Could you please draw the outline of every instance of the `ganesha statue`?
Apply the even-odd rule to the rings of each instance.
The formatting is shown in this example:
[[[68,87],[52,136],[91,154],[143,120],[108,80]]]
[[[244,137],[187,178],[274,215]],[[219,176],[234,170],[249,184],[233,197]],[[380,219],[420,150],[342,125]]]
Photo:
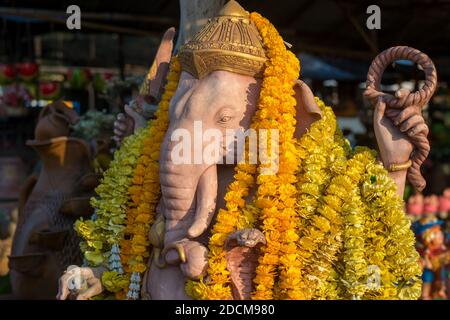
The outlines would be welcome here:
[[[123,299],[418,299],[421,289],[419,256],[414,247],[415,240],[401,198],[407,178],[419,191],[425,186],[419,168],[428,153],[427,127],[420,111],[432,96],[436,82],[436,72],[430,59],[413,48],[397,47],[382,53],[369,71],[366,95],[374,106],[374,127],[379,149],[379,159],[375,151],[359,147],[352,149],[341,133],[332,109],[314,96],[307,84],[299,80],[300,63],[270,22],[257,13],[248,13],[235,0],[230,2],[172,57],[173,28],[166,33],[157,54],[155,70],[168,71],[167,76],[150,78],[150,85],[158,87],[166,81],[158,106],[154,119],[145,120],[136,109],[127,108],[131,118],[123,115],[116,122],[116,138],[122,144],[90,203],[96,209],[93,219],[79,219],[74,226],[82,239],[81,246],[86,262],[81,266],[70,266],[60,279],[57,299],[83,299],[113,297]],[[415,94],[401,89],[394,96],[379,91],[382,73],[387,64],[400,57],[413,60],[421,65],[427,76],[426,85]],[[377,286],[368,284],[375,271],[381,280]]]

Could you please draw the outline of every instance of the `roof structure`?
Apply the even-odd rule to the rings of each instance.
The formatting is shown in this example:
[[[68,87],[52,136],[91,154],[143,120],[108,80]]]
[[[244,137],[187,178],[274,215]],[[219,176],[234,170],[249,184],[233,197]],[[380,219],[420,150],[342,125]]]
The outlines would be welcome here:
[[[240,0],[241,5],[249,11],[257,11],[267,17],[276,26],[287,42],[291,43],[296,53],[305,52],[327,58],[343,58],[368,62],[379,52],[393,45],[406,45],[414,47],[428,54],[436,63],[441,76],[450,78],[450,0],[400,0],[396,1],[384,0],[379,1],[369,0],[352,1],[348,0],[286,0],[280,1]],[[32,34],[47,33],[51,31],[65,31],[66,7],[76,2],[81,8],[84,32],[102,32],[141,36],[159,37],[165,29],[171,26],[178,26],[180,13],[178,0],[114,0],[104,1],[96,0],[84,1],[50,0],[37,2],[32,0],[4,0],[0,6],[0,27],[3,23],[3,34],[19,22],[30,22]],[[377,4],[381,10],[381,30],[367,30],[366,21],[370,14],[366,13],[368,6]]]

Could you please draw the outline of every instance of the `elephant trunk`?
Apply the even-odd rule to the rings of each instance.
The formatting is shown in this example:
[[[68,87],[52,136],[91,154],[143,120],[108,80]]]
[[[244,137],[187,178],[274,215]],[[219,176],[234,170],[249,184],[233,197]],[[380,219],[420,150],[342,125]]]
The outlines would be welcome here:
[[[216,205],[217,189],[217,169],[215,164],[211,165],[203,164],[180,164],[172,162],[172,145],[169,143],[167,148],[162,148],[160,172],[160,176],[162,199],[164,208],[163,213],[166,220],[166,226],[165,245],[187,238],[191,239],[196,238],[203,234],[207,229],[213,217]]]
[[[160,176],[163,213],[165,220],[165,229],[163,259],[170,264],[180,264],[180,272],[190,279],[197,279],[205,274],[207,266],[207,249],[199,242],[191,240],[200,236],[207,230],[215,212],[217,192],[217,170],[216,165],[175,164],[172,160],[171,155],[172,148],[164,148],[161,157]]]

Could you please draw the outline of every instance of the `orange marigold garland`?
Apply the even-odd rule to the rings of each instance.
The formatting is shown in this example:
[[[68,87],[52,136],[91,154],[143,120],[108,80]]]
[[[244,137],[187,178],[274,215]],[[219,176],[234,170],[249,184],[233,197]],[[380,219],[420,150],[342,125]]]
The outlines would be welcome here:
[[[255,125],[256,129],[276,129],[279,133],[279,164],[278,171],[271,174],[265,174],[260,166],[257,180],[258,188],[256,196],[256,204],[260,211],[260,219],[267,244],[264,248],[256,270],[254,299],[274,299],[275,279],[279,271],[279,280],[276,298],[297,298],[296,287],[300,279],[299,269],[296,263],[296,244],[297,238],[295,221],[295,207],[297,191],[295,184],[298,165],[294,133],[296,126],[296,102],[293,96],[295,92],[293,88],[294,82],[298,77],[300,70],[300,63],[293,53],[287,50],[283,40],[273,25],[266,19],[257,13],[253,13],[249,16],[255,24],[262,38],[268,60],[266,64],[256,116],[257,121]],[[274,194],[266,190],[276,190]]]
[[[227,264],[224,247],[227,237],[232,233],[241,228],[249,227],[254,222],[253,211],[249,208],[244,208],[245,204],[245,200],[248,195],[250,189],[254,183],[253,175],[256,171],[256,166],[247,164],[240,164],[236,166],[234,180],[228,187],[225,197],[226,203],[226,209],[220,209],[217,215],[215,223],[212,230],[212,235],[209,240],[208,275],[208,280],[193,281],[191,280],[187,281],[186,288],[187,294],[196,299],[223,300],[232,298],[230,283],[230,274],[227,268]],[[244,221],[243,216],[247,218]],[[246,210],[246,214],[242,213]]]
[[[156,119],[151,121],[146,129],[146,135],[143,141],[142,153],[138,159],[131,185],[128,191],[130,195],[130,200],[126,214],[126,222],[125,235],[120,245],[121,249],[121,259],[125,273],[130,277],[130,290],[127,296],[130,300],[138,297],[138,287],[140,283],[140,276],[147,268],[147,261],[150,254],[149,241],[148,235],[155,218],[155,211],[160,195],[159,170],[159,158],[160,146],[168,127],[169,120],[168,113],[170,101],[177,87],[180,74],[180,66],[177,58],[175,56],[172,60],[166,86],[156,113]],[[123,296],[124,292],[119,295]]]
[[[225,240],[230,234],[239,229],[253,226],[259,209],[263,228],[268,244],[260,261],[255,281],[258,285],[254,297],[262,296],[262,292],[268,292],[267,288],[273,287],[275,270],[279,260],[278,254],[284,255],[280,262],[281,277],[280,286],[285,294],[295,287],[297,269],[292,262],[295,251],[295,242],[297,238],[295,231],[295,223],[293,222],[296,190],[295,185],[297,164],[294,135],[295,129],[295,104],[293,85],[299,74],[299,60],[287,50],[281,37],[270,22],[255,12],[249,16],[260,32],[269,59],[266,65],[257,111],[253,119],[251,129],[276,129],[280,134],[280,157],[278,174],[262,174],[263,167],[258,168],[258,193],[254,203],[245,205],[245,200],[249,193],[249,189],[254,185],[254,176],[256,172],[256,166],[248,164],[237,164],[233,183],[231,183],[225,196],[226,208],[219,210],[209,243],[208,281],[188,281],[186,288],[187,293],[197,299],[231,299],[231,293],[229,273],[227,269],[224,248]],[[272,247],[279,241],[283,242],[280,247]],[[278,228],[276,232],[271,232],[274,227]],[[277,194],[271,192],[275,187]],[[273,160],[273,154],[268,157]]]

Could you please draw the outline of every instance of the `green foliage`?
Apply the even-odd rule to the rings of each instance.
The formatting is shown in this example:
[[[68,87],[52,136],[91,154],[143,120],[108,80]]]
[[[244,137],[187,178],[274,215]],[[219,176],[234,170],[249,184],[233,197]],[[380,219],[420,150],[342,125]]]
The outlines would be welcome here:
[[[104,134],[112,135],[113,129],[113,124],[115,119],[115,115],[97,111],[89,111],[82,116],[80,120],[73,128],[74,136],[88,140],[91,140],[99,137]]]

